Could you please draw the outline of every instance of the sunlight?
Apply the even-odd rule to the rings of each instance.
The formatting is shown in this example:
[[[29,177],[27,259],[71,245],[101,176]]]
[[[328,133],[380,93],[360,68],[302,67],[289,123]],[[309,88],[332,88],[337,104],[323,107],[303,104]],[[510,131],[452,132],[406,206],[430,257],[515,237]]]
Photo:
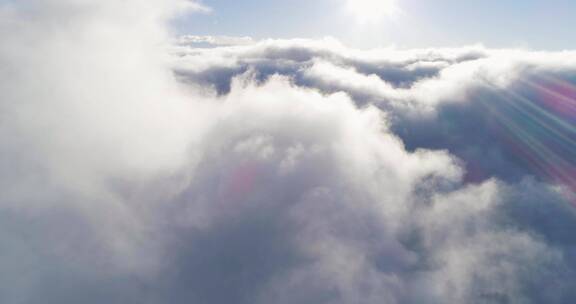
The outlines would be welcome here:
[[[397,2],[397,0],[346,0],[346,9],[356,20],[358,22],[362,24],[374,24],[382,22],[383,20],[397,17],[400,12]]]

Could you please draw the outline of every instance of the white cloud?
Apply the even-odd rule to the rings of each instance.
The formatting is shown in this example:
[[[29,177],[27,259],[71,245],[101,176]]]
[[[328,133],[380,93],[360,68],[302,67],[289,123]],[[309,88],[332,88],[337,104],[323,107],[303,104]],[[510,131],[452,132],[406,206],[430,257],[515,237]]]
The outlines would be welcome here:
[[[176,43],[179,45],[188,46],[198,46],[202,47],[205,43],[206,47],[222,46],[250,45],[255,43],[254,39],[250,37],[242,37],[220,36],[203,36],[189,35],[185,35],[178,38]]]
[[[195,12],[206,13],[210,13],[212,12],[212,8],[204,4],[200,1],[190,0],[182,0],[180,4],[181,8],[185,10],[187,10]]]
[[[485,113],[472,108],[508,89],[516,95],[529,92],[528,87],[517,88],[519,79],[528,81],[531,74],[573,73],[572,53],[542,53],[488,50],[480,47],[437,50],[350,50],[333,40],[269,40],[240,46],[234,42],[247,40],[227,38],[226,46],[199,49],[184,45],[168,48],[165,21],[179,11],[178,1],[117,1],[27,0],[28,9],[7,11],[0,32],[0,85],[1,99],[0,150],[0,195],[0,237],[7,245],[0,258],[0,302],[5,303],[293,303],[443,303],[452,302],[567,303],[574,298],[574,237],[561,232],[576,223],[574,213],[565,211],[565,200],[547,177],[501,160],[505,143],[486,135],[489,124],[468,127],[467,121],[483,121]],[[495,173],[492,179],[471,180],[466,169],[479,145],[484,161],[522,172],[520,181]],[[435,112],[439,116],[424,115],[415,120],[410,115],[423,109]],[[220,39],[187,37],[191,40],[220,44]],[[549,211],[559,223],[545,223]],[[510,115],[506,126],[518,122]]]

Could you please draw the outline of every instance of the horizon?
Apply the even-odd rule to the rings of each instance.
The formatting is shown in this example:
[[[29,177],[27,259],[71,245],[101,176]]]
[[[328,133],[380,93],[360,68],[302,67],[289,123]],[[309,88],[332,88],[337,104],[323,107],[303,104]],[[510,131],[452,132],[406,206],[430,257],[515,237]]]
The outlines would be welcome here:
[[[280,39],[301,38],[318,39],[329,35],[353,47],[369,48],[396,45],[403,48],[452,47],[463,45],[483,44],[491,48],[525,48],[556,51],[576,48],[573,39],[569,39],[572,28],[576,28],[576,21],[572,16],[576,8],[576,2],[564,0],[542,1],[482,1],[478,0],[463,2],[445,0],[424,2],[412,0],[386,0],[386,2],[362,0],[367,3],[385,3],[382,7],[371,8],[368,4],[367,8],[353,10],[352,0],[320,0],[311,2],[300,0],[288,2],[276,1],[251,0],[232,4],[225,0],[210,0],[201,2],[211,10],[202,13],[183,16],[175,23],[175,29],[178,33],[215,36],[250,36],[256,39]],[[366,19],[362,14],[369,15]]]

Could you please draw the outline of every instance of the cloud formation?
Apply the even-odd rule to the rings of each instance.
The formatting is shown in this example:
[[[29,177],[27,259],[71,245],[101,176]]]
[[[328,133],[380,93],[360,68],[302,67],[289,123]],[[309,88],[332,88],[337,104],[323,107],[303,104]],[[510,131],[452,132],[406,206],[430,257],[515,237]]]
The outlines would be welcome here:
[[[576,297],[576,249],[574,201],[574,91],[576,54],[484,49],[479,46],[456,49],[402,50],[387,49],[367,51],[351,50],[332,40],[271,40],[245,45],[217,42],[221,39],[183,39],[171,46],[165,23],[182,8],[178,1],[125,1],[29,0],[0,9],[0,82],[2,122],[0,126],[0,240],[0,303],[367,303],[571,303]],[[216,47],[188,45],[199,41]]]
[[[349,95],[358,106],[374,105],[388,115],[393,132],[401,137],[409,150],[420,148],[446,149],[465,160],[470,175],[477,179],[485,179],[493,176],[507,180],[513,177],[517,180],[527,174],[551,178],[563,184],[573,184],[571,170],[574,151],[572,142],[574,138],[572,105],[574,96],[574,52],[536,52],[521,50],[490,50],[480,46],[457,49],[430,49],[409,51],[390,49],[363,51],[348,49],[333,41],[313,41],[301,40],[277,41],[269,40],[251,46],[219,48],[205,50],[180,48],[174,50],[178,56],[173,68],[181,80],[212,87],[220,94],[226,94],[234,77],[250,72],[261,83],[274,74],[287,75],[296,86],[315,89],[325,94],[343,92]]]

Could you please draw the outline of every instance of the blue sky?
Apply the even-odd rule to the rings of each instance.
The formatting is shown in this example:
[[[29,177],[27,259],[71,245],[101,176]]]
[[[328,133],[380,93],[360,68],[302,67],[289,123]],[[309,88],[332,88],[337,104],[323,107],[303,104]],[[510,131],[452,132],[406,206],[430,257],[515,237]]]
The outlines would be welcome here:
[[[556,50],[574,48],[576,43],[572,32],[576,25],[576,1],[566,0],[510,0],[506,1],[496,0],[396,0],[400,12],[392,16],[382,16],[378,22],[359,22],[346,8],[346,1],[375,2],[391,0],[298,0],[286,1],[252,0],[237,1],[225,0],[203,0],[205,4],[213,9],[213,13],[201,15],[190,15],[177,22],[177,32],[202,35],[250,36],[257,38],[316,38],[330,36],[337,38],[350,45],[360,47],[370,47],[386,45],[409,47],[459,46],[465,44],[482,43],[491,47],[521,47]]]

